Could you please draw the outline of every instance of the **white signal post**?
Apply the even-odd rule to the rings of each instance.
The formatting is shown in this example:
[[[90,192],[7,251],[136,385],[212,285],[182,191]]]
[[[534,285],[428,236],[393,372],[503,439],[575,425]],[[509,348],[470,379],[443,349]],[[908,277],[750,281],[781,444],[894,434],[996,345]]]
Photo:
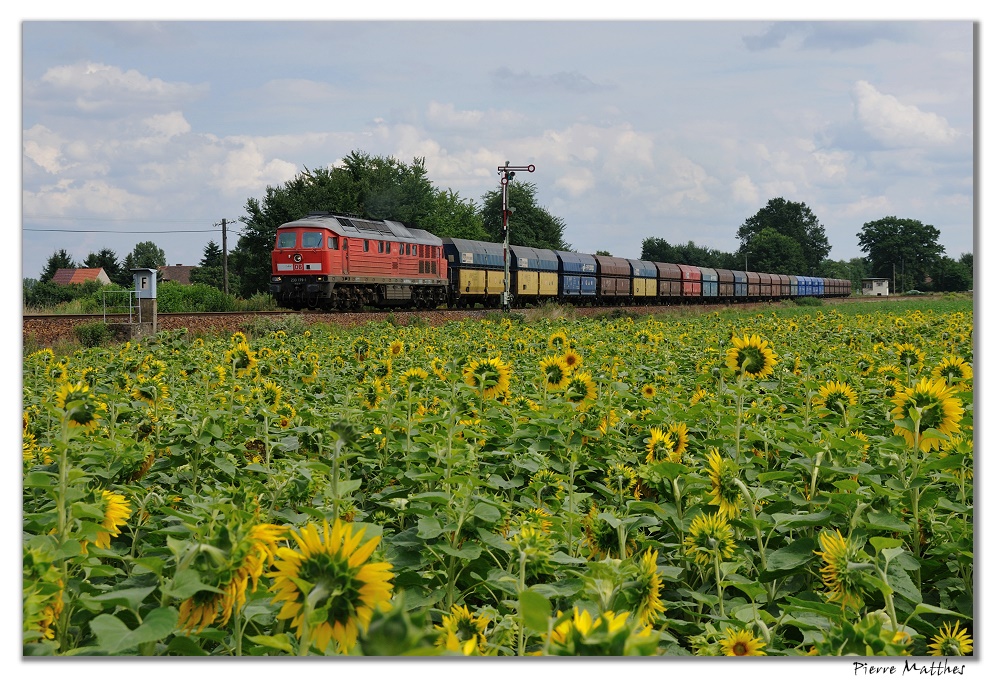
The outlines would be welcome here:
[[[516,171],[534,173],[535,165],[519,166],[510,166],[509,161],[503,166],[498,166],[498,173],[501,177],[502,197],[502,214],[504,273],[504,290],[502,294],[501,305],[504,311],[509,312],[511,307],[509,285],[510,278],[509,271],[509,235],[508,220],[512,211],[508,209],[507,196],[507,185],[514,176]]]

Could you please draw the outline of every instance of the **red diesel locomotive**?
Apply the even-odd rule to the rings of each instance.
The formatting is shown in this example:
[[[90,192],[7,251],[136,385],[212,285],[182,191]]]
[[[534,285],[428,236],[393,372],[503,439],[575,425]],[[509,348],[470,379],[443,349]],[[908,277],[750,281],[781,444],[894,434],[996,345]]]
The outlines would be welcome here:
[[[275,246],[271,254],[272,268],[270,291],[280,306],[298,310],[305,307],[326,310],[359,310],[364,306],[386,306],[401,305],[432,309],[447,301],[448,280],[441,239],[424,230],[409,228],[395,221],[376,221],[323,213],[313,213],[301,219],[281,225],[277,231]]]

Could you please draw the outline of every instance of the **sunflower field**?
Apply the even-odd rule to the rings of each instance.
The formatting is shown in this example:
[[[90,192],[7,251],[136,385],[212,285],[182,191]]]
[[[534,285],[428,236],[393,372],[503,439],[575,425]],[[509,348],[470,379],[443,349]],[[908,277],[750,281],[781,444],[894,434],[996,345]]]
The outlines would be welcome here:
[[[433,326],[374,323],[350,329],[318,326],[304,333],[268,332],[193,339],[183,330],[59,358],[48,349],[25,356],[23,370],[23,651],[25,655],[232,656],[552,656],[556,655],[711,656],[965,655],[973,652],[973,310],[969,298],[933,301],[794,307],[635,318],[624,315],[525,321],[514,316]]]

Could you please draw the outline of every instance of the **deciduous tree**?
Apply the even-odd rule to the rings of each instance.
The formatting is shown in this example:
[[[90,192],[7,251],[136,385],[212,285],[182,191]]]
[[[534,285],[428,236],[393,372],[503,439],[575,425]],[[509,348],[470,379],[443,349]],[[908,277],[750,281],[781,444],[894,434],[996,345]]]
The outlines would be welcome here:
[[[791,239],[798,244],[804,264],[803,268],[797,272],[787,272],[791,266],[782,267],[777,270],[768,270],[757,263],[749,266],[755,271],[776,272],[817,276],[821,262],[827,257],[831,248],[826,236],[824,227],[806,204],[787,201],[780,197],[772,199],[753,216],[746,219],[739,229],[737,235],[741,243],[739,251],[741,255],[746,252],[753,238],[768,228],[775,230],[778,234]],[[773,244],[785,244],[769,236],[769,242]]]

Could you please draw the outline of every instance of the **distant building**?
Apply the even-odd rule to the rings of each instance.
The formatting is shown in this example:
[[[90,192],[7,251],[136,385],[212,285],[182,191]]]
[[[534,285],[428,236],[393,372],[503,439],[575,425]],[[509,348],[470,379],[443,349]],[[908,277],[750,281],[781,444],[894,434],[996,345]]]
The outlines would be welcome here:
[[[82,284],[87,282],[96,281],[103,285],[111,284],[111,280],[103,268],[61,268],[56,270],[51,280],[54,283],[63,285],[76,284]]]
[[[191,284],[191,272],[198,266],[187,266],[179,264],[173,266],[160,266],[158,269],[162,282],[174,282],[187,285]]]
[[[873,296],[889,296],[889,278],[864,278],[862,281],[862,295]]]

